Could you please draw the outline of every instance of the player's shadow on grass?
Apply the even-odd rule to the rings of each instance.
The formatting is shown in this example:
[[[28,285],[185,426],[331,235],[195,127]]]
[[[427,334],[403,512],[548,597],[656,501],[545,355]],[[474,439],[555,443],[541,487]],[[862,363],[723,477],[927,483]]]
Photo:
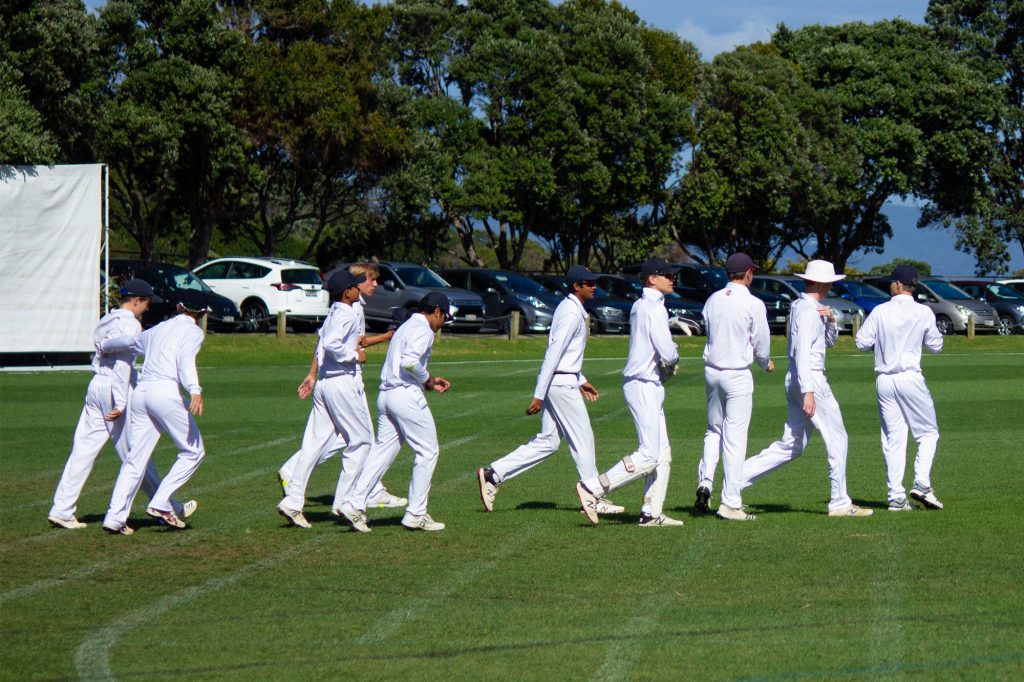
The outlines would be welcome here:
[[[557,503],[550,501],[529,501],[520,503],[516,507],[517,510],[549,510],[558,508]]]
[[[155,518],[144,515],[130,518],[128,524],[134,531],[143,528],[170,528],[165,524]],[[79,521],[89,524],[101,525],[105,519],[105,515],[101,514],[90,514],[79,517]],[[181,530],[179,529],[170,529],[173,530]]]

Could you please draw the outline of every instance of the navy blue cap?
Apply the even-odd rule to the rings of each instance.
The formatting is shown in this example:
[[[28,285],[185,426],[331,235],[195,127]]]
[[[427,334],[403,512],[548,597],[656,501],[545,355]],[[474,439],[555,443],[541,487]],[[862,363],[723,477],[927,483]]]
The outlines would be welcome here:
[[[150,284],[142,279],[135,278],[127,281],[121,288],[119,293],[123,296],[131,296],[146,297],[155,303],[159,303],[164,300],[156,294]]]
[[[918,272],[914,266],[905,264],[895,266],[889,281],[896,281],[908,286],[914,286],[918,276]]]
[[[186,310],[193,313],[203,313],[209,311],[209,297],[205,292],[189,289],[181,292],[176,303]]]
[[[586,266],[577,264],[569,268],[566,274],[566,277],[570,284],[578,282],[591,282],[596,281],[597,277],[594,273],[589,270]]]
[[[328,280],[326,287],[331,294],[335,295],[339,295],[348,289],[357,286],[366,280],[365,274],[358,275],[354,275],[346,269],[342,269],[335,272]]]
[[[654,257],[641,264],[639,273],[641,282],[646,283],[648,277],[656,275],[664,275],[670,277],[674,276],[679,270],[681,266],[670,264],[664,259],[659,257]]]
[[[739,273],[743,273],[750,269],[757,270],[758,268],[752,259],[746,254],[738,252],[728,257],[725,264],[725,268],[728,274]]]
[[[450,302],[447,296],[443,293],[439,291],[431,291],[422,298],[419,304],[420,311],[425,312],[433,312],[433,310],[439,308],[444,312],[446,320],[452,320],[453,317],[450,311]]]

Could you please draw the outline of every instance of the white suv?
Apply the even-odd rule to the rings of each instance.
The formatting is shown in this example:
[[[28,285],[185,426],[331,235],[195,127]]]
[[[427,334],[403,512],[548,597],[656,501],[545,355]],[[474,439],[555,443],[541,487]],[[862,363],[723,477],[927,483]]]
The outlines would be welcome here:
[[[229,257],[212,260],[193,269],[215,292],[233,301],[241,311],[241,328],[247,331],[266,331],[281,311],[285,311],[289,322],[296,331],[313,331],[328,314],[329,300],[317,267],[305,262],[271,257]]]

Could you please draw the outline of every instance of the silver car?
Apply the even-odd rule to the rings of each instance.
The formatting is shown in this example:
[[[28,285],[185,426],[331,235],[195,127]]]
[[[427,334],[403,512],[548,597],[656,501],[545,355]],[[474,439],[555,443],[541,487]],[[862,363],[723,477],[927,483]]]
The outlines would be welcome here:
[[[936,327],[942,335],[966,332],[969,316],[973,315],[975,319],[975,331],[996,333],[999,328],[999,319],[997,311],[989,305],[973,298],[967,293],[948,281],[931,277],[919,279],[915,295],[917,301],[926,305],[932,309],[936,317]],[[884,290],[888,290],[890,281],[888,277],[865,278],[865,281]]]
[[[804,280],[794,275],[755,275],[751,287],[758,290],[767,291],[778,295],[793,302],[805,291]],[[821,304],[830,308],[840,332],[852,332],[855,317],[859,315],[862,321],[866,313],[858,304],[841,298],[831,296],[822,300]]]

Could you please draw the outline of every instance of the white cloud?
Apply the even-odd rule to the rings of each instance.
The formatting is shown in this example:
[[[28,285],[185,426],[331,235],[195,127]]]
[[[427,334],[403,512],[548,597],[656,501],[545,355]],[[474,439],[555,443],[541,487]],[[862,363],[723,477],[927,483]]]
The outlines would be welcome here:
[[[778,23],[759,16],[755,16],[744,20],[738,29],[719,33],[713,33],[688,19],[675,31],[680,37],[693,43],[698,49],[703,59],[710,60],[717,54],[731,50],[738,46],[758,42],[768,42]]]

